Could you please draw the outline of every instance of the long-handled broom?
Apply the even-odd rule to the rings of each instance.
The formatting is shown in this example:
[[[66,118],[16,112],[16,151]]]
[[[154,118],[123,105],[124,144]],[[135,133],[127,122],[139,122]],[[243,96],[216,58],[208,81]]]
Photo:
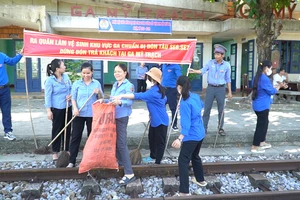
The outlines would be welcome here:
[[[61,134],[71,123],[76,117],[75,114],[72,118],[65,126],[57,135],[48,145],[42,148],[35,149],[33,152],[33,153],[38,154],[50,154],[51,152],[50,147],[51,145]],[[91,98],[94,94],[93,92],[84,103],[79,110],[79,112],[80,112]]]
[[[69,161],[70,154],[66,151],[66,147],[67,133],[67,129],[65,129],[64,132],[64,149],[60,154],[57,160],[56,165],[57,168],[64,168],[68,165]],[[67,100],[66,105],[65,121],[65,125],[66,127],[68,116],[68,108],[69,104]]]
[[[148,129],[150,124],[150,119],[147,124],[143,135],[141,139],[137,148],[137,149],[132,150],[130,153],[130,158],[132,165],[136,165],[140,164],[142,160],[142,156],[140,151],[140,147],[142,143],[143,139],[144,138],[146,133]]]

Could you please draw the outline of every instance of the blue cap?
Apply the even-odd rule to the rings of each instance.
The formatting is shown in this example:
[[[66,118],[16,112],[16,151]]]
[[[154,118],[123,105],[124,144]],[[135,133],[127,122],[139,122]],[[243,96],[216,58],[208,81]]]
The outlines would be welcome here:
[[[215,44],[214,46],[215,50],[214,48],[214,53],[220,53],[225,54],[226,51],[227,53],[227,49],[223,46],[219,44]]]

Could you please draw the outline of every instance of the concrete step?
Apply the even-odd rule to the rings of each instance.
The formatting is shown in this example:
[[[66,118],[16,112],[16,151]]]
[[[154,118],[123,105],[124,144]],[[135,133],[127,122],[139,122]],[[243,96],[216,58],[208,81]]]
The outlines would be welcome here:
[[[252,144],[254,132],[249,130],[247,131],[228,131],[226,136],[218,136],[216,147],[220,148],[227,147],[250,147]],[[9,141],[3,138],[0,139],[0,154],[15,153],[31,153],[35,149],[35,145],[33,137],[28,137],[24,138],[19,137],[14,141]],[[299,138],[300,130],[291,130],[285,131],[281,130],[275,131],[270,130],[267,135],[267,141],[273,145],[279,146],[292,145],[300,145]],[[204,140],[202,147],[209,148],[213,147],[216,136],[216,132],[208,132]],[[142,134],[139,136],[128,136],[127,139],[129,149],[133,149],[137,148],[141,138]],[[43,136],[39,136],[37,141],[39,148],[47,146],[51,140],[49,137]],[[174,133],[170,134],[168,149],[172,143],[178,136],[179,132]],[[146,135],[142,143],[141,148],[145,149],[149,149],[148,140],[148,136]],[[86,141],[86,138],[83,138],[81,144],[81,148],[82,150]]]

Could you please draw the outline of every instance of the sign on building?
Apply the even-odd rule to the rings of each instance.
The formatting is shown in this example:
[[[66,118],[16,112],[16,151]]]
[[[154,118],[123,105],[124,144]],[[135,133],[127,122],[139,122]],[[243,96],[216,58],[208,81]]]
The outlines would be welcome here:
[[[98,22],[99,22],[98,28],[99,27],[99,32],[120,32],[137,33],[168,34],[172,34],[172,20],[163,20],[149,19],[127,18],[114,18],[100,17]]]

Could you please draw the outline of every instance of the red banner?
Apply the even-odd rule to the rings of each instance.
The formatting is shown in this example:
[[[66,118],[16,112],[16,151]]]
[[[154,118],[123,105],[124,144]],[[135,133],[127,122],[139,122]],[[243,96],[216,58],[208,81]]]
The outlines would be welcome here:
[[[196,39],[183,39],[161,40],[115,40],[93,39],[83,38],[64,36],[40,32],[24,31],[24,55],[28,57],[34,56],[41,57],[69,58],[78,59],[92,59],[136,62],[140,61],[147,62],[179,63],[188,64],[192,62],[192,60],[196,44]]]

